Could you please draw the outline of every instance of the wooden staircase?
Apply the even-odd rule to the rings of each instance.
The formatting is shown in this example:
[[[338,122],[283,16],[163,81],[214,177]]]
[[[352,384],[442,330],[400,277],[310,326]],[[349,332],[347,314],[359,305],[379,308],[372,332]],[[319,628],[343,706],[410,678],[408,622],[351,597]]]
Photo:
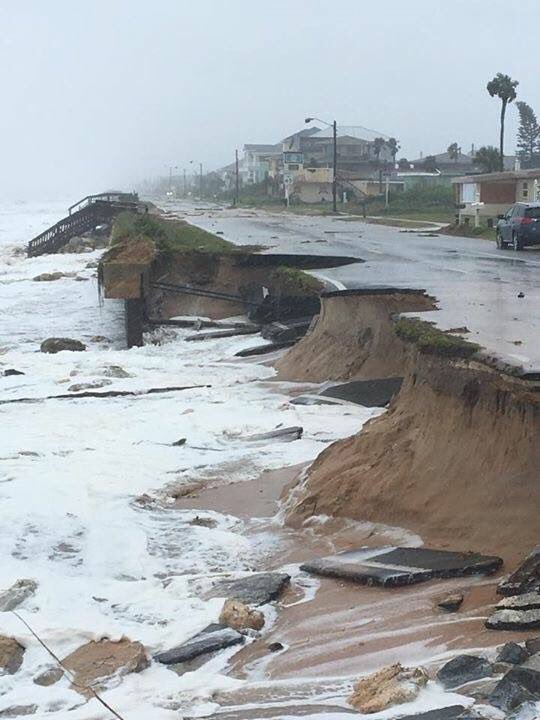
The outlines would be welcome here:
[[[72,238],[94,229],[99,225],[110,223],[114,216],[123,211],[137,212],[139,208],[138,194],[130,193],[102,193],[100,194],[87,196],[70,207],[67,216],[34,238],[28,243],[27,250],[28,257],[35,257],[43,254],[54,253],[67,244]]]

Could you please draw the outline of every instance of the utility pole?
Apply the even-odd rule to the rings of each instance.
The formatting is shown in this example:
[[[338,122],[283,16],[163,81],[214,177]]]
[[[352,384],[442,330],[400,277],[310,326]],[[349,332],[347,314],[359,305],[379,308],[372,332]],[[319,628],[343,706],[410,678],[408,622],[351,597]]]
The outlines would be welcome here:
[[[238,151],[236,148],[235,153],[235,186],[234,207],[236,207],[238,203],[239,199],[239,164]]]
[[[200,197],[202,200],[203,190],[203,166],[202,161],[200,164],[199,162],[200,170],[200,193]]]
[[[169,165],[169,174],[168,195],[172,195],[172,182],[173,170],[178,170],[177,166],[175,166]]]
[[[333,212],[337,214],[337,147],[337,123],[335,119],[333,122],[333,183],[332,187],[333,203]]]
[[[187,195],[187,191],[186,176],[186,170],[187,169],[183,168],[183,193],[184,199]]]

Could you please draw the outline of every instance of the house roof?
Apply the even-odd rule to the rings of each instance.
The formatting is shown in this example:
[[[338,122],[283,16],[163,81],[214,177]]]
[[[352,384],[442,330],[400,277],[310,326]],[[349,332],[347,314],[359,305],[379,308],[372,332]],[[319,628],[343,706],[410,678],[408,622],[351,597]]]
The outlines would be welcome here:
[[[282,150],[282,146],[281,142],[276,144],[244,144],[244,150],[246,151],[259,153],[274,154],[281,154]]]
[[[337,133],[338,137],[348,136],[359,140],[372,141],[376,138],[380,137],[385,140],[389,140],[389,136],[374,130],[371,130],[362,126],[344,125],[337,125]],[[333,130],[331,126],[320,130],[312,135],[313,137],[328,138],[333,137]]]
[[[511,180],[516,180],[534,178],[540,178],[540,168],[516,171],[508,171],[469,175],[453,178],[452,183],[479,183],[488,181],[491,182],[501,182]]]

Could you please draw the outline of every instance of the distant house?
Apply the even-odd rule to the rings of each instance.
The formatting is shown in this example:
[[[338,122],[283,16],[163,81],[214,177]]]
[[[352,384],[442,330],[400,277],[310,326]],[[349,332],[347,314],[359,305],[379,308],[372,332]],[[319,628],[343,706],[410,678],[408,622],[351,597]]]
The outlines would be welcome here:
[[[526,170],[498,172],[463,176],[454,178],[453,183],[456,203],[459,208],[459,222],[469,223],[473,221],[475,225],[484,224],[491,225],[495,223],[498,215],[504,214],[514,202],[533,202],[540,201],[540,168]]]
[[[470,153],[465,153],[459,152],[456,158],[452,157],[448,151],[429,156],[434,159],[434,165],[439,175],[438,179],[428,180],[424,181],[424,184],[442,184],[451,185],[452,178],[470,174],[482,173],[483,169],[476,161],[474,150]],[[410,161],[411,170],[418,171],[425,171],[426,156]],[[515,170],[516,160],[515,156],[504,156],[504,170]],[[430,173],[434,172],[430,169]]]
[[[264,181],[269,171],[271,158],[280,158],[282,154],[282,142],[275,144],[248,144],[244,145],[244,154],[241,166],[241,171],[243,182],[247,184],[257,184]]]

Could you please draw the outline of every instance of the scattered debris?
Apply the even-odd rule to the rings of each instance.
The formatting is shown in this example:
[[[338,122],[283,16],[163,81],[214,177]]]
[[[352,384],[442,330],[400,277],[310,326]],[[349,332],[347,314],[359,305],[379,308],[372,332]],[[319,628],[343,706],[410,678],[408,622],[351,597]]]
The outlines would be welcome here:
[[[386,587],[394,587],[413,584],[436,578],[460,577],[475,574],[489,574],[495,572],[502,564],[501,558],[473,553],[465,553],[419,548],[407,548],[387,546],[382,548],[369,548],[365,547],[355,550],[345,551],[306,563],[301,566],[302,570],[318,575],[348,579],[366,585],[380,585]]]
[[[521,299],[525,298],[525,293],[524,293],[521,291],[520,291],[517,296],[520,300]]]
[[[13,610],[25,601],[29,597],[33,595],[36,591],[38,586],[37,582],[31,579],[21,579],[17,581],[9,588],[0,593],[0,612],[5,612]]]
[[[205,518],[197,516],[188,523],[193,526],[203,527],[211,529],[217,527],[218,523],[214,518],[208,518],[210,517]]]
[[[197,333],[197,334],[186,336],[185,341],[202,341],[208,339],[215,339],[233,337],[233,336],[255,334],[260,331],[260,326],[254,325],[247,325],[244,327],[239,327],[228,329]]]
[[[537,546],[525,559],[521,565],[507,578],[500,583],[497,588],[498,593],[506,596],[523,594],[529,592],[540,592],[540,546]]]
[[[303,428],[299,426],[290,426],[263,433],[254,434],[245,439],[252,441],[257,441],[271,439],[279,439],[283,441],[292,441],[301,439],[303,432]]]
[[[134,391],[124,390],[110,390],[101,392],[97,391],[83,391],[76,394],[71,393],[65,394],[53,395],[36,398],[28,397],[7,399],[7,400],[0,399],[0,405],[16,403],[32,403],[52,399],[56,400],[61,399],[100,398],[136,396],[140,396],[172,392],[211,387],[211,385],[198,385],[194,386],[177,386],[150,388],[146,390],[138,390]]]
[[[459,655],[441,667],[437,673],[437,680],[446,688],[455,688],[463,684],[476,680],[492,676],[493,672],[491,664],[484,658],[478,656],[468,655]]]
[[[291,347],[295,344],[295,341],[288,341],[290,342],[274,343],[269,343],[242,350],[235,353],[235,357],[248,357],[260,355]]]
[[[9,368],[5,370],[4,369],[3,376],[5,377],[14,376],[25,375],[25,373],[21,371],[17,370],[13,368]]]
[[[150,663],[142,644],[138,642],[124,638],[119,641],[104,639],[97,642],[91,641],[80,647],[62,660],[62,666],[72,674],[75,687],[81,694],[88,696],[90,687],[96,689],[96,680],[101,683],[105,680],[114,676],[118,677],[130,673],[142,672]]]
[[[240,600],[250,605],[262,605],[277,599],[290,582],[290,575],[283,573],[259,573],[235,580],[222,580],[216,583],[207,597],[228,597]]]
[[[251,608],[246,604],[240,600],[234,598],[226,600],[219,617],[219,623],[226,625],[231,628],[240,632],[243,632],[250,629],[256,631],[260,631],[265,623],[265,618],[262,612]]]
[[[56,338],[52,337],[43,341],[40,346],[40,351],[44,353],[49,353],[54,354],[63,351],[74,351],[78,352],[86,350],[86,345],[78,340],[67,338]]]
[[[405,668],[398,662],[397,664],[386,667],[365,678],[360,679],[354,686],[352,695],[348,698],[348,702],[358,711],[368,714],[380,712],[395,705],[412,701],[427,683],[429,678],[427,672],[422,668]]]
[[[453,592],[437,602],[437,606],[449,612],[455,612],[459,609],[463,602],[464,598],[463,593],[459,592]]]
[[[183,437],[184,438],[180,438],[172,443],[171,445],[174,447],[178,447],[186,445],[187,439]]]
[[[22,665],[25,648],[13,638],[2,635],[0,635],[0,673],[15,674]]]
[[[388,378],[359,381],[353,381],[342,384],[332,386],[320,392],[320,396],[335,398],[362,405],[368,407],[385,407],[399,391],[401,387],[403,378],[401,377]]]
[[[270,340],[274,343],[295,342],[306,334],[312,322],[312,316],[295,319],[288,321],[277,321],[263,326],[261,333],[264,339]]]
[[[280,642],[272,642],[267,646],[269,651],[273,653],[278,652],[279,652],[284,649],[284,645]]]
[[[55,272],[51,272],[49,273],[45,272],[38,275],[33,278],[33,281],[37,282],[50,281],[55,281],[62,278],[67,276],[62,272],[57,271]]]
[[[158,662],[164,664],[169,665],[187,662],[202,655],[204,655],[239,644],[244,642],[244,636],[240,633],[225,625],[215,623],[208,626],[188,641],[167,651],[157,654],[154,659]]]
[[[7,708],[0,711],[0,718],[15,717],[25,716],[35,714],[37,710],[38,706],[34,704],[30,705],[23,705],[11,706]]]

